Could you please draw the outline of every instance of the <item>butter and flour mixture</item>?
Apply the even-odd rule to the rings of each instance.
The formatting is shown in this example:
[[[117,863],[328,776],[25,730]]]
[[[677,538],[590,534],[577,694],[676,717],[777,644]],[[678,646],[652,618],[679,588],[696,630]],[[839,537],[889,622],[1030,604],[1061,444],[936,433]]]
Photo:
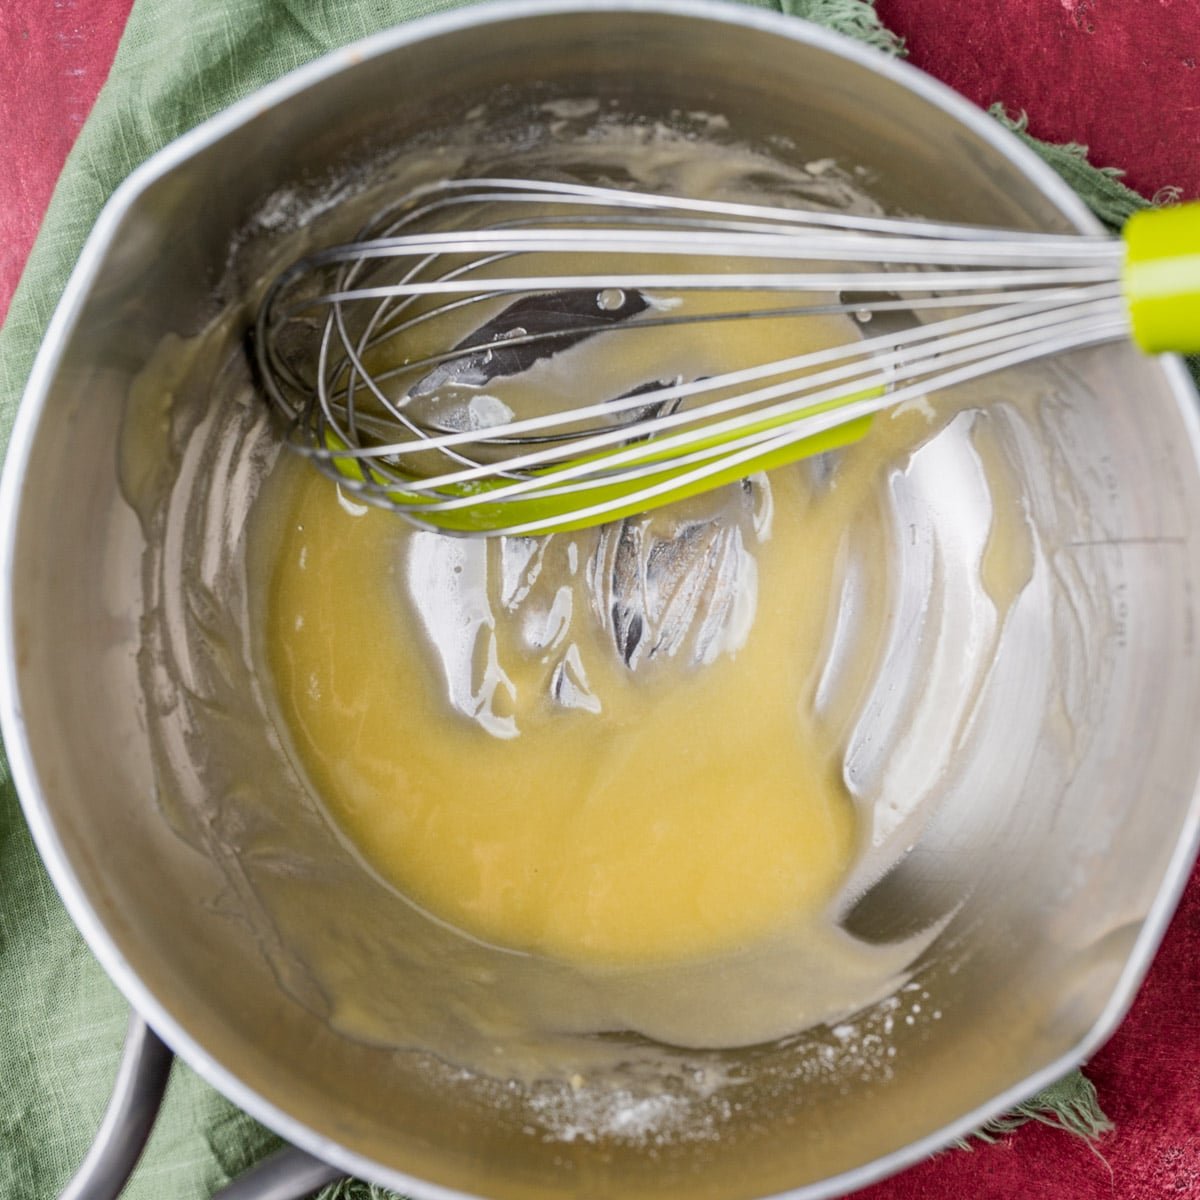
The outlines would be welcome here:
[[[531,538],[460,539],[411,529],[393,514],[364,508],[312,471],[271,502],[287,516],[268,603],[267,658],[296,751],[335,821],[385,878],[436,917],[495,945],[581,962],[662,964],[735,949],[825,909],[856,847],[855,816],[836,759],[812,719],[811,690],[823,638],[839,531],[812,506],[811,467],[766,475],[596,530]],[[807,316],[681,327],[688,337],[669,339],[658,326],[595,335],[511,378],[445,387],[459,407],[483,399],[521,412],[529,406],[522,390],[557,396],[557,404],[628,394],[660,378],[701,377],[857,337],[850,318]],[[777,302],[769,293],[746,298],[749,307]]]
[[[178,831],[217,863],[283,989],[344,1036],[522,1087],[593,1085],[657,1097],[667,1076],[719,1086],[723,1048],[754,1045],[838,1022],[893,995],[942,926],[942,912],[889,940],[864,940],[846,918],[865,891],[902,859],[938,800],[939,782],[1033,559],[1011,466],[1013,419],[967,395],[876,420],[869,438],[845,449],[595,530],[536,538],[464,540],[414,529],[392,514],[365,507],[280,447],[278,433],[235,352],[238,322],[230,317],[193,344],[165,344],[138,389],[123,445],[123,480],[149,544],[143,671],[160,804]],[[520,150],[529,171],[567,169],[653,191],[872,209],[847,176],[821,163],[808,173],[749,150],[617,123],[571,145],[568,166],[555,165],[556,146]],[[663,366],[648,330],[579,344],[529,373],[450,397],[481,417],[518,406],[521,388],[620,395],[661,374],[703,373],[861,336],[851,319],[757,320],[723,337],[701,323],[689,353]],[[971,650],[967,660],[918,635],[926,612]],[[931,502],[949,469],[970,503],[946,510]],[[420,177],[461,166],[438,154],[408,166]],[[280,254],[294,257],[319,235],[300,228]],[[330,213],[349,228],[381,200],[366,194],[359,213]]]

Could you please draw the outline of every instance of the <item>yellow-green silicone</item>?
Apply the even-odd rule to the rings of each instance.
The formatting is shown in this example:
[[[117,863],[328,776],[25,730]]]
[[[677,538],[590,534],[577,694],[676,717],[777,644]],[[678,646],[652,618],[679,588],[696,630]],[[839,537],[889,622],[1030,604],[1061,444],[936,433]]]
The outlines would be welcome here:
[[[514,498],[505,502],[487,502],[487,492],[504,485],[505,479],[446,487],[444,496],[475,496],[477,502],[457,510],[420,512],[420,508],[432,502],[430,497],[397,489],[387,494],[396,504],[413,507],[411,515],[447,532],[486,534],[499,529],[538,523],[538,532],[547,533],[586,528],[679,500],[761,471],[771,469],[843,446],[864,437],[874,418],[866,416],[778,449],[764,452],[723,471],[664,491],[650,502],[634,500],[609,509],[603,515],[579,516],[581,510],[603,502],[617,501],[650,485],[663,484],[684,474],[686,469],[673,464],[635,480],[605,485],[573,493]],[[347,447],[328,430],[324,439],[336,471],[348,480],[362,481],[363,469],[357,459],[339,457],[336,452]],[[807,415],[883,394],[878,389],[848,395],[804,410]],[[711,449],[713,460],[720,458],[731,435],[725,434],[698,440],[691,449]],[[743,434],[774,429],[796,419],[794,415],[752,422],[738,431]],[[627,465],[648,464],[668,457],[650,442],[645,453],[627,461]],[[587,456],[579,461],[601,461],[616,451],[610,450]],[[537,473],[549,484],[553,484],[554,467]]]
[[[1126,255],[1122,273],[1122,287],[1128,306],[1134,339],[1142,350],[1150,352],[1200,353],[1200,202],[1136,212],[1123,227]]]

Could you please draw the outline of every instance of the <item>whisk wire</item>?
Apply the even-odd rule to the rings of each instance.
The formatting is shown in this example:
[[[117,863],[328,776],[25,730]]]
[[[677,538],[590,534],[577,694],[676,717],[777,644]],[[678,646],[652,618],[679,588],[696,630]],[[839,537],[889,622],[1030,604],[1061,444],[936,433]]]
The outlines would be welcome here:
[[[720,449],[674,459],[674,468],[698,461],[703,464],[689,471],[671,471],[670,478],[591,506],[571,504],[572,523],[604,520],[613,512],[652,506],[659,497],[675,495],[690,485],[743,466],[750,475],[763,458],[832,429],[927,395],[929,388],[919,382],[885,397],[849,403],[844,407],[792,423],[783,433],[758,432],[723,444]],[[983,359],[944,374],[940,387],[956,386],[1041,357],[1112,340],[1116,323],[1082,336],[1052,339],[1045,350],[1031,353],[1028,347]],[[562,525],[562,514],[489,529],[492,534],[522,536],[549,531]],[[532,479],[487,493],[487,504],[532,493],[549,498],[564,494],[554,487],[538,489]],[[433,503],[413,511],[418,523],[422,523],[417,513],[447,512],[479,504],[479,498],[466,496]],[[566,494],[571,497],[611,481],[576,480]],[[653,472],[647,467],[626,477],[631,479]],[[426,528],[442,528],[435,523],[425,522]]]
[[[369,221],[355,241],[318,251],[282,273],[269,288],[255,323],[255,354],[266,397],[288,423],[288,442],[355,494],[423,524],[456,532],[534,532],[598,520],[837,444],[887,408],[1035,359],[1126,337],[1130,326],[1120,284],[1122,248],[1108,238],[998,230],[859,214],[661,196],[558,182],[471,178],[415,188]],[[507,418],[443,422],[438,396],[476,393],[496,372],[512,374],[592,336],[671,333],[688,326],[822,315],[910,321],[854,341],[696,378],[658,379],[613,398]],[[684,301],[695,295],[730,297],[716,310]],[[452,343],[439,332],[457,326],[474,331]]]
[[[780,375],[790,376],[784,384],[744,393],[701,409],[686,409],[670,417],[646,420],[638,426],[642,434],[654,433],[666,427],[751,407],[794,389],[809,390],[832,381],[858,387],[865,372],[880,383],[890,382],[892,366],[907,361],[909,370],[934,368],[942,355],[961,346],[998,341],[1015,334],[1031,335],[1055,323],[1106,316],[1122,317],[1118,292],[1110,285],[1073,295],[1071,307],[1033,302],[1005,312],[1002,319],[990,312],[976,312],[880,337],[830,347],[697,380],[663,387],[646,393],[555,412],[491,427],[484,431],[460,431],[425,437],[420,445],[402,442],[365,447],[360,453],[389,456],[455,447],[485,439],[515,439],[525,434],[595,418],[608,417],[652,403],[691,398],[704,392],[724,391]],[[813,368],[848,358],[856,360],[848,367],[811,375]],[[538,466],[551,458],[549,454],[531,462],[524,458],[509,460],[509,467]],[[573,445],[572,454],[597,448],[600,444],[582,440]],[[908,357],[913,347],[929,357],[925,360]],[[611,441],[630,436],[626,426]],[[920,350],[920,342],[934,343],[931,349]],[[352,453],[338,451],[337,457],[352,457]]]
[[[989,227],[904,218],[893,218],[804,207],[784,207],[689,197],[668,196],[578,183],[507,178],[441,179],[412,189],[407,198],[415,203],[427,196],[465,196],[463,203],[468,205],[527,201],[538,204],[597,206],[612,209],[634,209],[664,212],[690,212],[726,218],[745,219],[829,229],[842,229],[944,240],[966,240],[974,237],[1004,242],[1013,239],[1013,231]],[[1088,242],[1110,247],[1111,238],[1024,230],[1017,237],[1047,244]]]
[[[873,362],[858,362],[811,377],[811,382],[822,386],[808,390],[809,379],[793,380],[694,410],[685,410],[639,424],[639,433],[656,436],[650,451],[644,442],[595,460],[586,457],[628,438],[628,428],[578,438],[569,453],[574,465],[550,476],[556,483],[593,474],[603,474],[624,463],[644,458],[649,453],[663,454],[715,439],[726,449],[736,446],[738,430],[745,426],[746,417],[725,415],[738,408],[756,405],[750,417],[757,425],[795,419],[796,428],[818,434],[842,421],[852,421],[897,405],[897,392],[884,392],[897,383],[917,380],[935,370],[943,381],[958,364],[992,360],[1011,365],[1039,357],[1042,344],[1053,341],[1057,351],[1085,343],[1101,330],[1110,337],[1109,324],[1097,325],[1095,310],[1063,324],[1059,339],[1029,337],[1032,325],[1001,338],[945,340],[933,358],[906,362],[902,354],[880,356],[878,369]],[[493,468],[486,463],[409,484],[413,491],[430,493],[489,477]],[[508,470],[526,472],[562,461],[565,456],[561,446],[517,455],[507,461]],[[547,476],[533,476],[489,495],[489,500],[522,493],[544,485]],[[698,422],[700,427],[659,438],[670,430]],[[447,511],[464,505],[461,497],[449,502]],[[813,412],[830,403],[837,405],[832,412]],[[870,391],[869,399],[845,400]],[[435,439],[419,449],[438,449]],[[800,424],[810,413],[813,419],[807,426]],[[1120,314],[1113,315],[1114,327],[1120,320]]]

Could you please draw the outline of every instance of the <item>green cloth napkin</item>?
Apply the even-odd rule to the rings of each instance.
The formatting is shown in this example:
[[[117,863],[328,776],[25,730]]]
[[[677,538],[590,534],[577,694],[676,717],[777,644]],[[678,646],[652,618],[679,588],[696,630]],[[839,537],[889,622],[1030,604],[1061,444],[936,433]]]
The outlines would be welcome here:
[[[0,451],[6,446],[14,414],[38,343],[86,236],[106,198],[132,168],[183,132],[270,80],[339,45],[412,17],[443,11],[468,0],[136,0],[107,83],[66,164],[0,338]],[[5,764],[0,760],[0,1197],[10,1200],[50,1200],[81,1161],[106,1104],[126,1024],[128,1008],[86,948],[54,891],[29,838]],[[219,1096],[181,1063],[175,1066],[162,1116],[125,1196],[129,1200],[204,1200],[276,1145],[278,1140]],[[881,25],[869,0],[743,0],[813,20],[895,55],[902,44]],[[1081,147],[1055,148],[1034,144],[1102,216],[1114,225],[1145,202],[1108,174],[1090,168]],[[1008,1122],[1030,1116],[1093,1134],[1106,1127],[1089,1084],[1076,1073],[1055,1094],[1039,1096]],[[329,1190],[341,1200],[383,1194],[356,1183]]]

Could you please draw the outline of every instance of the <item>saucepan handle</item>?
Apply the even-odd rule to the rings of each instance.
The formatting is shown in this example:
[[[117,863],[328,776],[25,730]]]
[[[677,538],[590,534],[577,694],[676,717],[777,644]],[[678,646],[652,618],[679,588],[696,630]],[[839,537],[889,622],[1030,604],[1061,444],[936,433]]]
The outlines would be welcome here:
[[[324,1187],[344,1177],[344,1172],[294,1147],[286,1146],[257,1165],[217,1193],[212,1200],[301,1200],[312,1195]]]
[[[131,1017],[109,1104],[85,1160],[61,1194],[59,1200],[116,1200],[131,1175],[149,1137],[161,1105],[173,1059],[172,1052],[135,1012]],[[301,1200],[342,1177],[344,1173],[291,1146],[283,1148],[219,1192],[213,1200]]]
[[[132,1013],[111,1097],[95,1138],[83,1162],[60,1196],[60,1200],[116,1200],[138,1161],[156,1119],[167,1083],[173,1056],[169,1049],[137,1014]]]

